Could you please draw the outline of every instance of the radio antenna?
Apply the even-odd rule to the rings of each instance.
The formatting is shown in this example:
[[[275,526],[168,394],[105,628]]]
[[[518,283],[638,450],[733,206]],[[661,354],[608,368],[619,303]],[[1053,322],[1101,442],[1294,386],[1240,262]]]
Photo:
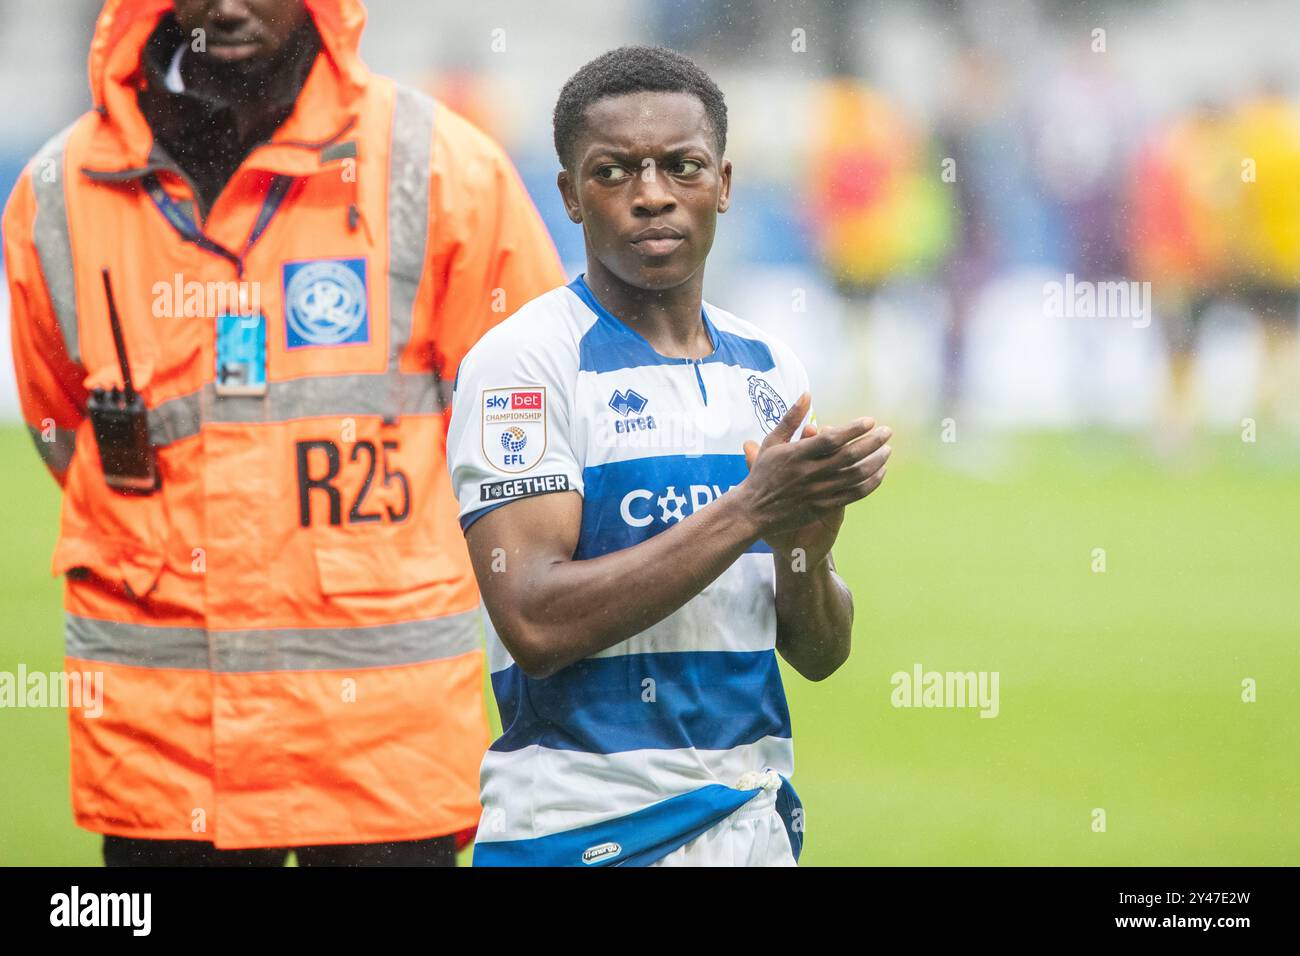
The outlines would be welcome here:
[[[103,268],[101,272],[109,310],[110,324],[120,368],[123,376],[125,401],[129,404],[133,402],[135,394],[123,335],[112,289],[108,268]]]

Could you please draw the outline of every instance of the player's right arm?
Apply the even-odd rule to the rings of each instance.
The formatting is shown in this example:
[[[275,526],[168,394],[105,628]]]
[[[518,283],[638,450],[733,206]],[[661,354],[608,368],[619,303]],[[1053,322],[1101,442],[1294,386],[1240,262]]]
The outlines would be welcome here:
[[[466,538],[485,603],[500,639],[528,676],[543,677],[620,642],[666,618],[726,570],[758,537],[751,515],[724,497],[662,533],[634,546],[587,560],[574,560],[582,514],[582,498],[573,491],[524,499],[493,511],[469,528]]]
[[[810,397],[803,394],[768,438],[754,468],[745,481],[690,517],[639,544],[589,559],[575,560],[582,520],[581,471],[567,443],[567,410],[558,398],[567,375],[543,354],[531,354],[522,342],[514,360],[494,361],[505,349],[497,336],[481,355],[470,356],[458,387],[449,448],[455,485],[472,521],[465,534],[485,605],[501,641],[525,674],[542,678],[637,634],[668,616],[705,588],[762,536],[800,527],[844,504],[846,497],[861,496],[866,469],[876,470],[883,439],[866,419],[821,431],[814,437],[790,443],[809,409]],[[531,475],[561,475],[570,490],[528,496],[489,508],[475,498],[489,470],[479,446],[484,388],[546,388],[548,440],[545,455],[529,468]]]

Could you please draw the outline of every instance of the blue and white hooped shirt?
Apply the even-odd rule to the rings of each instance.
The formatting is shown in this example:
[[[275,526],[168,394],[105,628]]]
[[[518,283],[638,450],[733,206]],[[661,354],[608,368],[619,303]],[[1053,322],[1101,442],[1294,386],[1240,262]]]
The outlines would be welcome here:
[[[761,540],[695,597],[657,625],[545,679],[531,679],[516,666],[485,613],[488,665],[504,731],[485,756],[481,770],[482,817],[475,854],[475,865],[636,865],[659,859],[715,824],[760,792],[736,786],[768,769],[788,779],[793,769],[791,722],[777,664],[773,555]],[[575,490],[584,499],[576,559],[589,559],[638,544],[707,506],[747,476],[744,441],[761,441],[809,384],[803,366],[788,348],[741,319],[705,303],[702,317],[715,350],[700,360],[666,357],[601,306],[581,277],[528,303],[481,339],[459,366],[447,454],[464,529],[488,511],[532,495]],[[777,793],[797,857],[802,841],[801,810],[788,781]]]

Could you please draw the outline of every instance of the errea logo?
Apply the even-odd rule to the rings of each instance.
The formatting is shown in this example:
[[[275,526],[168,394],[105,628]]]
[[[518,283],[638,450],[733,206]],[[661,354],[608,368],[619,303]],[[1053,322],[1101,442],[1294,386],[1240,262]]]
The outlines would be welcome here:
[[[589,865],[618,856],[622,850],[621,844],[610,841],[589,848],[582,853],[582,860],[584,864]]]
[[[620,417],[613,420],[616,435],[654,429],[658,427],[653,416],[641,416],[648,403],[648,399],[629,387],[626,391],[615,390],[608,404]]]
[[[609,407],[622,416],[626,417],[632,414],[640,415],[649,401],[634,390],[629,388],[626,392],[615,390],[609,402]]]

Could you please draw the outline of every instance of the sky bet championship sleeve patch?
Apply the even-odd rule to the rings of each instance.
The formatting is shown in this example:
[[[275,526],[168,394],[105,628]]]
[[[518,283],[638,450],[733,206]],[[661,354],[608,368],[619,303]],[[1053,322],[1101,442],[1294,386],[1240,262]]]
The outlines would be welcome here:
[[[546,389],[543,385],[488,389],[481,392],[482,447],[486,460],[495,470],[506,473],[519,473],[527,470],[542,460],[547,444]],[[484,485],[483,501],[487,501],[487,485]]]

